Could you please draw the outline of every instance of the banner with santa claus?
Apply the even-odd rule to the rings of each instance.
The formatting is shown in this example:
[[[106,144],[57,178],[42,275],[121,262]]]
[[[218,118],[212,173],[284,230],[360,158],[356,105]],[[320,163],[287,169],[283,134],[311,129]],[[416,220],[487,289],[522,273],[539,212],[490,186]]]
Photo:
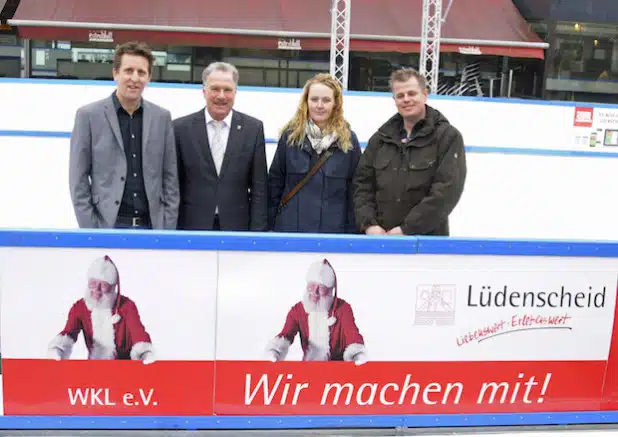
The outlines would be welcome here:
[[[5,415],[140,416],[297,416],[506,413],[618,410],[618,362],[617,271],[612,259],[530,257],[271,252],[0,247],[1,341]]]
[[[226,387],[215,392],[215,414],[260,414],[389,414],[578,411],[598,409],[611,390],[604,386],[616,306],[617,270],[610,260],[571,259],[568,264],[557,258],[381,255],[320,253],[220,253],[217,311],[216,387]]]
[[[217,252],[28,248],[1,248],[0,253],[2,301],[2,356],[6,415],[161,415],[208,414],[212,409],[217,273]]]

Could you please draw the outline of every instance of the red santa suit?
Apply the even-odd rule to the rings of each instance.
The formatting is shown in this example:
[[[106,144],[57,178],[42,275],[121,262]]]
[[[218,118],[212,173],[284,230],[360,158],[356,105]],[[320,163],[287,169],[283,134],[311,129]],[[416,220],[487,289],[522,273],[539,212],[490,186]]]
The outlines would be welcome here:
[[[49,347],[51,356],[57,359],[69,359],[80,332],[83,333],[89,359],[108,360],[112,359],[125,360],[141,360],[147,363],[154,362],[154,353],[150,336],[141,321],[137,307],[131,299],[120,294],[120,290],[117,270],[109,257],[96,259],[89,270],[89,279],[102,280],[117,287],[115,300],[111,308],[97,306],[89,295],[75,302],[70,309],[65,327],[52,341]]]
[[[284,326],[280,333],[269,343],[267,350],[270,358],[274,361],[284,360],[287,355],[289,348],[294,341],[296,334],[300,334],[300,341],[303,352],[303,361],[353,361],[358,365],[363,364],[367,361],[365,344],[356,324],[352,308],[345,300],[337,297],[336,279],[334,271],[326,259],[314,264],[310,267],[306,281],[319,283],[334,289],[334,296],[330,311],[307,311],[305,303],[301,301],[294,305],[288,312]]]

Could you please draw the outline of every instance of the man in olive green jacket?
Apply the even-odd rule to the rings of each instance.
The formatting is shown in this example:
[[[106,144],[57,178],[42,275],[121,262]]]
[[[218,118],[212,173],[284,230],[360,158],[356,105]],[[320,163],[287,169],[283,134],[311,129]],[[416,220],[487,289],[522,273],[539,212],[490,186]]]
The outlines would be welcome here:
[[[392,117],[371,137],[358,165],[354,180],[354,204],[357,225],[360,231],[369,235],[449,235],[449,216],[459,201],[463,192],[467,171],[464,144],[461,133],[437,110],[426,104],[428,92],[424,78],[413,69],[402,69],[394,72],[391,77],[391,86],[398,113]]]

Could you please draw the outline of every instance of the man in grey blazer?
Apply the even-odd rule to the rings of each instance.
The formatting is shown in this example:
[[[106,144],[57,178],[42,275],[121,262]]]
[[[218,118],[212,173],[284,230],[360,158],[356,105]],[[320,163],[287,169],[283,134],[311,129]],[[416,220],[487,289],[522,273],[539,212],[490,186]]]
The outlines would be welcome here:
[[[175,120],[174,127],[178,157],[180,198],[178,229],[194,230],[266,231],[268,226],[267,213],[267,166],[263,122],[233,109],[238,81],[238,71],[233,65],[222,62],[214,62],[203,71],[203,92],[206,102],[206,107],[197,112]]]
[[[113,76],[118,86],[111,96],[78,109],[70,142],[69,176],[70,192],[79,228],[117,228],[176,229],[179,203],[178,177],[175,145],[171,115],[169,111],[143,99],[142,94],[150,79],[154,58],[148,46],[142,43],[131,42],[119,46],[116,50],[113,62]]]

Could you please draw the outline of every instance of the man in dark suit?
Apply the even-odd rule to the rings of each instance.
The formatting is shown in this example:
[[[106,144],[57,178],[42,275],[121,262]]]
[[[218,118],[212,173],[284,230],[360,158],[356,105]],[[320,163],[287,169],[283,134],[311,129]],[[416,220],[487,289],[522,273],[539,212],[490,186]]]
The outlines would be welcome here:
[[[257,119],[232,109],[235,99],[239,74],[233,65],[217,61],[205,69],[202,76],[206,107],[197,112],[178,119],[174,121],[180,192],[180,202],[178,229],[191,230],[267,231],[267,166],[263,123]]]
[[[150,79],[154,58],[148,46],[142,43],[130,42],[119,46],[116,50],[113,62],[113,75],[118,87],[109,97],[77,109],[70,144],[69,171],[70,192],[78,225],[82,228],[119,228],[176,229],[178,212],[179,196],[176,155],[172,121],[169,111],[143,99],[142,94]]]

